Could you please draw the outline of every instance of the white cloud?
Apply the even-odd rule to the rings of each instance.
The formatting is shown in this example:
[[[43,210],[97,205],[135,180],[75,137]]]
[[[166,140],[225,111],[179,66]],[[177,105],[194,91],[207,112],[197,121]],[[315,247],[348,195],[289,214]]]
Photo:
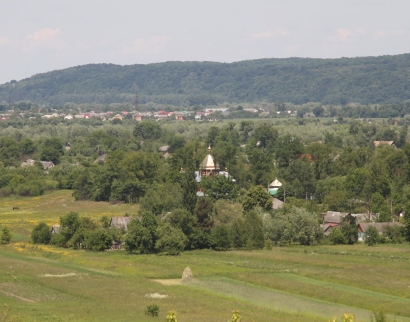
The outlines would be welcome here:
[[[377,38],[390,37],[395,37],[404,35],[406,32],[403,30],[397,30],[393,31],[381,31],[377,32],[374,36]]]
[[[24,42],[25,42],[25,48],[26,50],[30,50],[38,47],[46,45],[46,46],[57,47],[61,46],[62,44],[61,40],[59,38],[61,31],[60,29],[45,28],[37,31],[32,34],[27,35]]]
[[[336,37],[339,39],[343,40],[347,40],[348,38],[352,36],[352,32],[348,30],[341,28],[342,29],[338,29]]]
[[[0,46],[2,46],[10,44],[11,42],[8,38],[2,37],[0,37]]]
[[[124,54],[140,53],[145,54],[156,54],[160,53],[171,40],[171,38],[166,36],[155,36],[148,38],[142,38],[144,37],[134,39],[132,45],[124,46],[121,52]]]
[[[279,29],[271,30],[267,30],[263,32],[251,34],[251,36],[245,39],[248,40],[260,40],[278,37],[284,37],[290,35],[290,33],[288,30],[281,28],[277,28]]]
[[[338,42],[350,42],[359,37],[366,36],[366,31],[360,28],[359,28],[355,30],[350,30],[343,28],[339,28],[335,34],[331,37],[333,41]]]

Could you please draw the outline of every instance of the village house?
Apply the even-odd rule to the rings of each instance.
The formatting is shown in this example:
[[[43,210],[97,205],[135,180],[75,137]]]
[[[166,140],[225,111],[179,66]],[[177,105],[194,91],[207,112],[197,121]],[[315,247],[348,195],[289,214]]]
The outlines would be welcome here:
[[[112,119],[112,120],[117,119],[123,121],[124,117],[120,114],[116,114]]]
[[[305,113],[303,116],[303,118],[316,118],[316,115],[313,113],[307,112],[309,113]]]
[[[143,118],[143,115],[140,113],[136,113],[131,117],[138,122],[141,122]]]
[[[381,235],[387,231],[388,227],[403,227],[404,225],[400,223],[396,222],[378,222],[374,223],[359,223],[358,226],[358,240],[360,241],[364,241],[365,239],[366,233],[369,228],[371,226],[376,228],[379,234],[380,235]]]
[[[323,223],[321,226],[323,229],[324,235],[327,236],[329,235],[332,229],[339,226],[347,216],[351,216],[355,221],[357,223],[366,222],[364,221],[368,220],[368,214],[353,214],[338,212],[330,211],[325,212],[327,213],[322,213]]]
[[[132,219],[132,217],[127,217],[123,216],[125,217],[112,217],[110,220],[109,226],[118,229],[122,229],[126,230],[128,229],[128,225]]]
[[[42,163],[44,170],[48,170],[55,166],[55,164],[53,162],[49,161],[39,161]]]
[[[44,170],[48,170],[55,166],[55,164],[53,162],[49,161],[40,161],[40,162],[42,165]],[[29,166],[33,166],[34,165],[36,161],[32,159],[27,159],[25,162],[21,163],[21,167]]]
[[[154,117],[158,119],[164,119],[170,117],[171,113],[166,111],[159,111],[154,113]]]
[[[168,157],[170,156],[169,150],[169,146],[167,144],[166,146],[162,146],[158,148],[158,151],[162,153],[163,156],[167,158]]]
[[[269,184],[268,189],[268,193],[272,196],[276,196],[278,192],[278,190],[282,185],[282,183],[281,182],[277,180],[277,177],[273,182]]]
[[[256,113],[259,111],[255,108],[244,108],[243,111],[254,113]]]
[[[54,234],[58,234],[60,231],[60,225],[53,225],[51,229],[51,233]]]
[[[94,163],[97,163],[101,161],[101,162],[105,162],[107,157],[107,154],[103,154],[99,156],[95,159],[97,160],[94,160]]]
[[[46,119],[55,118],[61,116],[57,113],[52,113],[54,114],[50,114],[41,116],[41,118]]]
[[[112,243],[111,247],[108,249],[111,251],[119,250],[122,249],[123,243],[119,241],[113,240]]]
[[[394,141],[374,141],[374,146],[377,147],[381,145],[395,146],[394,143]]]

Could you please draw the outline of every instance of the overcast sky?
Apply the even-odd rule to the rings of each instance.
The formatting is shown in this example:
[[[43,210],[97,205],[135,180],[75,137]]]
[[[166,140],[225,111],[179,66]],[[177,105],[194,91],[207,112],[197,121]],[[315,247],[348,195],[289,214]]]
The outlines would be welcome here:
[[[403,54],[410,52],[410,0],[404,0],[104,0],[1,0],[0,21],[0,84],[14,79],[18,80],[43,72],[91,63],[140,64],[169,61],[207,61],[230,62],[251,59],[297,57],[331,58]]]

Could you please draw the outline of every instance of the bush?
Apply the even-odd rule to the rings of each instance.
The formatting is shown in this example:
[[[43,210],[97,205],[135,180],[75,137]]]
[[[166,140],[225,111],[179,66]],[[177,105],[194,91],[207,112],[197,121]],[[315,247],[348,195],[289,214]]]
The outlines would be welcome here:
[[[374,246],[380,242],[380,238],[378,230],[373,226],[370,226],[366,232],[365,239],[365,243],[369,246]]]
[[[132,219],[128,226],[128,231],[125,240],[125,248],[128,253],[137,252],[141,254],[146,254],[154,252],[157,238],[157,222],[155,217],[152,213],[148,212],[143,212],[141,221],[137,218]]]
[[[171,311],[169,312],[168,313],[166,319],[167,322],[177,322],[177,316],[176,312]]]
[[[330,233],[329,235],[329,239],[332,244],[334,245],[343,244],[347,244],[347,239],[341,230],[342,229],[337,228],[333,228]]]
[[[18,185],[15,189],[15,193],[21,196],[36,196],[43,195],[45,190],[45,185],[43,181],[39,180],[33,180],[35,181],[30,181],[23,184]]]
[[[341,321],[344,322],[354,322],[355,320],[355,316],[353,314],[349,314],[345,313],[342,317]],[[336,317],[332,320],[328,322],[337,322],[337,318]]]
[[[2,230],[2,231],[0,239],[0,243],[3,244],[7,244],[11,242],[11,235],[9,229],[6,227],[5,226]]]
[[[159,306],[155,304],[150,304],[152,305],[148,305],[145,310],[145,315],[153,317],[155,317],[159,315]]]
[[[56,234],[52,234],[51,241],[50,239],[50,244],[60,247],[65,247],[67,246],[67,242],[65,237],[60,233]]]
[[[314,242],[320,241],[323,237],[323,231],[318,224],[317,217],[313,214],[302,208],[292,207],[289,216],[289,220],[292,225],[293,234],[293,240],[298,241],[302,245],[310,245]]]
[[[173,227],[167,223],[166,225],[158,227],[157,231],[157,235],[158,239],[155,245],[156,250],[163,252],[168,255],[178,255],[185,247],[187,240],[186,236],[184,234],[181,229]]]
[[[370,318],[370,322],[388,322],[388,320],[386,314],[385,315],[384,311],[375,311],[373,308]]]
[[[265,247],[263,247],[267,250],[272,250],[273,246],[271,240],[266,240],[265,243]]]
[[[277,212],[274,216],[265,216],[263,220],[264,227],[266,236],[270,242],[275,245],[282,246],[289,244],[292,240],[294,234],[292,226],[288,219],[286,215]]]
[[[231,318],[228,322],[240,322],[241,320],[241,316],[239,312],[235,310],[232,312],[233,314]]]
[[[265,239],[265,234],[262,220],[256,212],[255,210],[250,210],[245,216],[244,224],[246,228],[246,248],[251,249],[261,249],[264,247]]]
[[[41,221],[33,230],[31,236],[32,242],[35,244],[49,244],[51,240],[52,235],[50,227],[45,223]]]
[[[214,227],[211,232],[211,237],[212,243],[215,249],[224,251],[229,250],[232,244],[232,238],[229,230],[226,225],[220,225],[222,226]]]
[[[85,246],[87,250],[96,251],[103,251],[111,247],[112,243],[112,238],[110,233],[105,229],[99,229],[97,230],[91,231],[87,236],[85,240]]]
[[[386,242],[397,243],[395,244],[400,244],[405,242],[406,233],[405,231],[405,227],[394,225],[395,226],[387,225],[389,226],[384,226],[384,235]]]

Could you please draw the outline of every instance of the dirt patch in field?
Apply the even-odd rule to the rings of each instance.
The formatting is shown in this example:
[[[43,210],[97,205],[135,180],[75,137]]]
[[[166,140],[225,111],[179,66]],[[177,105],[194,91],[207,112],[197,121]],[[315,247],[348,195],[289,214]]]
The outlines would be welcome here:
[[[166,286],[173,285],[178,285],[182,284],[182,280],[180,279],[154,279],[156,280],[152,280],[163,285],[168,285]]]
[[[192,279],[192,281],[183,281],[180,279],[153,279],[152,281],[159,283],[163,285],[169,286],[172,285],[181,285],[193,283],[198,281],[196,279]]]

